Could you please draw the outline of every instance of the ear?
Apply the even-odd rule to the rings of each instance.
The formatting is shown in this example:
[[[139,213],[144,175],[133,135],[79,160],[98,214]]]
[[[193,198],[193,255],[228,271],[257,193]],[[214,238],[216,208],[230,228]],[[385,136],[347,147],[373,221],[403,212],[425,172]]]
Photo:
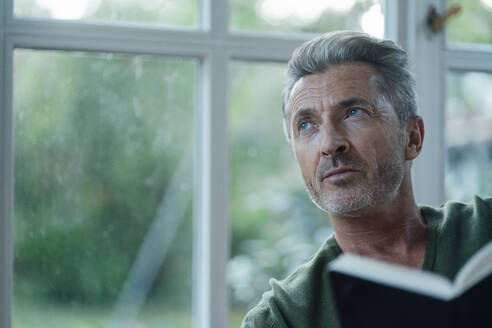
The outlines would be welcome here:
[[[406,145],[406,150],[405,154],[406,156],[406,160],[412,160],[416,158],[420,153],[422,148],[425,131],[424,130],[424,124],[423,119],[419,116],[409,119],[406,125],[407,140]]]

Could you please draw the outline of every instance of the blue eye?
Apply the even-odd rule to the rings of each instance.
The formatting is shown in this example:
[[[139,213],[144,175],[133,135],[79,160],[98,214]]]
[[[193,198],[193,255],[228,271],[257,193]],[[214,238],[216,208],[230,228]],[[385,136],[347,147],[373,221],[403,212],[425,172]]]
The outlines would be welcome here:
[[[347,116],[352,117],[350,116],[355,116],[359,115],[363,113],[363,110],[359,108],[355,107],[354,108],[350,108],[348,112]]]
[[[301,131],[309,129],[312,125],[312,123],[307,121],[304,121],[299,124],[299,130]]]

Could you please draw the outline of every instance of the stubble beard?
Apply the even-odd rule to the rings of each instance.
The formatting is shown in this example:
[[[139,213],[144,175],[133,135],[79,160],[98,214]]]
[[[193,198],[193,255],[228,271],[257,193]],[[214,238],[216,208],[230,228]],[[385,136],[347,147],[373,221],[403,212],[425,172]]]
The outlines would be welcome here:
[[[371,184],[367,180],[367,176],[358,178],[356,177],[359,181],[340,182],[337,187],[341,190],[335,192],[330,192],[323,190],[322,185],[318,184],[316,188],[312,182],[306,182],[305,186],[313,202],[322,210],[330,214],[345,216],[354,216],[376,205],[393,199],[396,195],[402,183],[405,173],[404,142],[401,135],[398,141],[390,152],[392,154],[386,161],[379,164],[375,180]],[[341,155],[340,159],[334,158],[331,166],[336,166],[337,159],[345,165],[357,164],[358,168],[364,165],[360,160],[349,156],[346,161]]]

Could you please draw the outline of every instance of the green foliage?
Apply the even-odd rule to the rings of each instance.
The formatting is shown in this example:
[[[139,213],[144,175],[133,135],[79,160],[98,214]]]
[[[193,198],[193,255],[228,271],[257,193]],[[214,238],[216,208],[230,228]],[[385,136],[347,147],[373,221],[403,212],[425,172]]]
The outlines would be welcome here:
[[[53,302],[78,302],[82,304],[111,304],[117,299],[151,223],[156,219],[156,209],[161,202],[181,156],[193,150],[189,148],[194,138],[194,83],[196,67],[193,61],[133,57],[33,51],[16,51],[15,118],[15,250],[14,262],[17,292],[27,297],[45,298]],[[183,254],[191,254],[192,216],[191,202],[175,237],[179,242],[169,251],[155,285],[155,290],[170,291],[176,296],[172,301],[173,307],[190,303],[191,260],[183,261]],[[188,293],[176,292],[175,285],[188,286]],[[153,297],[166,298],[162,294],[154,293]]]
[[[478,0],[462,0],[457,2],[463,7],[462,8],[461,12],[455,17],[450,20],[447,26],[448,37],[450,41],[455,42],[488,43],[492,43],[492,8],[488,7]],[[449,7],[457,1],[447,0]]]
[[[457,201],[471,201],[475,193],[485,196],[492,194],[492,174],[490,169],[492,149],[490,142],[490,123],[492,98],[487,91],[492,87],[492,77],[489,73],[477,72],[449,72],[447,80],[446,128],[447,132],[446,169],[445,183],[446,199]]]

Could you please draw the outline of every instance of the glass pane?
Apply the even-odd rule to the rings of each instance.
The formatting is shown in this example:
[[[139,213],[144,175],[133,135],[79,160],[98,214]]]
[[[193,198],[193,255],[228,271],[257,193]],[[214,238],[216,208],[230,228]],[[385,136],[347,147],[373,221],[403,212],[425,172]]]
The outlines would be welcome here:
[[[448,86],[446,104],[446,137],[447,149],[445,179],[447,199],[466,201],[470,201],[475,193],[483,196],[492,195],[492,95],[489,91],[492,87],[492,74],[472,72],[449,72],[448,77]]]
[[[191,327],[193,202],[194,104],[197,63],[193,60],[47,51],[15,50],[14,98],[15,134],[14,281],[14,299],[13,328],[95,327]]]
[[[327,216],[311,203],[305,189],[292,151],[283,134],[280,106],[280,94],[283,83],[284,64],[240,62],[236,61],[231,64],[232,83],[229,119],[230,143],[230,165],[231,255],[228,267],[228,281],[230,300],[230,327],[239,327],[241,321],[249,308],[258,303],[263,292],[269,289],[268,280],[273,277],[279,279],[284,278],[314,253],[331,232]]]
[[[322,33],[334,30],[347,29],[364,31],[381,38],[384,33],[384,19],[382,11],[382,0],[328,0],[324,1],[316,0],[230,0],[231,25],[232,29],[286,32],[307,32]]]
[[[447,32],[448,40],[454,42],[487,43],[492,43],[492,0],[463,0],[458,3],[463,7],[460,13],[448,21],[447,25]],[[447,0],[448,6],[455,4],[457,0]]]
[[[18,16],[30,16],[44,18],[48,18],[72,20],[77,20],[81,19],[86,20],[119,21],[151,23],[178,25],[195,25],[197,8],[196,0],[147,0],[143,1],[137,0],[33,0],[15,0],[14,5],[14,14]]]

